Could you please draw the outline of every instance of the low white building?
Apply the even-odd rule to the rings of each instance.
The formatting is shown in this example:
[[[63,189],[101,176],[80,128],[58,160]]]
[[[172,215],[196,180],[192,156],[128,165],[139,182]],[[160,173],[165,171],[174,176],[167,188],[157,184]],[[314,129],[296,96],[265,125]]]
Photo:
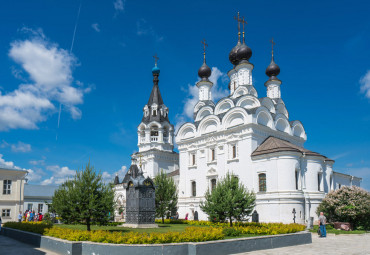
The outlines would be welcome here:
[[[24,195],[23,197],[24,191],[24,185],[27,172],[26,170],[0,168],[0,186],[2,189],[0,195],[0,211],[3,224],[4,223],[10,221],[17,221],[18,216],[19,212],[23,211]]]
[[[53,185],[39,185],[25,184],[24,187],[24,211],[27,210],[31,210],[37,212],[35,213],[40,213],[44,214],[48,212],[48,204],[52,203],[52,198],[54,194],[55,190],[57,190],[59,186]]]

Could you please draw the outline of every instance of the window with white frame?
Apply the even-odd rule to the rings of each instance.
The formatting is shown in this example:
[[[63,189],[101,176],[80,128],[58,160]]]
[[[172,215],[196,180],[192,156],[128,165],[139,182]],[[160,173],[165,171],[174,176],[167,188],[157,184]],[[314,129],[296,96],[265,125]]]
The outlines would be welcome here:
[[[33,204],[31,203],[29,203],[27,207],[28,210],[31,211],[33,207]]]
[[[211,191],[213,191],[216,187],[217,182],[215,178],[213,179],[211,179]]]
[[[2,217],[10,217],[10,215],[11,209],[2,209]]]
[[[192,152],[188,155],[190,156],[189,160],[190,158],[189,162],[190,167],[191,166],[195,166],[196,164],[196,152]]]
[[[237,144],[234,144],[230,145],[230,158],[233,159],[237,158],[238,154],[237,148]]]
[[[196,195],[196,182],[194,181],[191,182],[192,190],[192,196],[195,197]]]
[[[3,193],[4,195],[9,194],[11,194],[11,190],[12,182],[11,180],[4,180],[3,183]]]
[[[321,173],[318,173],[318,191],[321,191],[321,187],[322,175]]]
[[[43,204],[38,204],[38,211],[39,213],[43,213]]]
[[[265,192],[266,190],[266,174],[264,173],[262,173],[258,175],[259,185],[259,191],[261,192]]]
[[[212,162],[216,160],[216,149],[214,148],[210,148],[209,153],[209,161]]]
[[[297,191],[299,188],[299,174],[298,170],[295,170],[295,187]]]

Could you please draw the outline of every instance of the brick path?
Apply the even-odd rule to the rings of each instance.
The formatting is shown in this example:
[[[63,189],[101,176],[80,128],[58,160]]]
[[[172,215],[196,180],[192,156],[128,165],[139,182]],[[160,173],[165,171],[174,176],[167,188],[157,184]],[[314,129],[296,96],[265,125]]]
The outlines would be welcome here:
[[[357,235],[353,234],[345,235],[336,235],[330,234],[325,238],[318,238],[318,234],[312,233],[312,244],[293,246],[275,249],[263,250],[251,252],[243,253],[238,254],[241,255],[290,255],[294,254],[305,255],[316,255],[314,254],[323,255],[370,255],[370,234]]]

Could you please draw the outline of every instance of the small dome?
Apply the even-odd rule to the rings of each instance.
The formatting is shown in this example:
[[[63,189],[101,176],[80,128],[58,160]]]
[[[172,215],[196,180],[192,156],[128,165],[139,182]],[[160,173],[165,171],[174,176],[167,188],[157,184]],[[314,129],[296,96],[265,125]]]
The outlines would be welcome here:
[[[267,67],[265,72],[267,76],[271,77],[269,78],[275,77],[276,79],[276,76],[280,73],[280,69],[278,65],[275,63],[273,57],[271,61],[271,62],[268,67]]]
[[[229,54],[229,60],[233,65],[237,65],[238,61],[237,60],[237,52],[240,46],[241,46],[240,41],[239,41],[235,47],[233,47]]]
[[[157,65],[153,67],[152,72],[154,74],[159,74],[160,72],[159,66],[158,68]]]
[[[207,79],[206,80],[211,76],[211,71],[210,67],[205,63],[207,62],[203,62],[203,65],[199,68],[198,72],[198,76],[203,79]]]
[[[244,42],[238,49],[236,53],[236,58],[237,62],[244,60],[248,61],[252,55],[252,51],[250,47],[248,47]]]

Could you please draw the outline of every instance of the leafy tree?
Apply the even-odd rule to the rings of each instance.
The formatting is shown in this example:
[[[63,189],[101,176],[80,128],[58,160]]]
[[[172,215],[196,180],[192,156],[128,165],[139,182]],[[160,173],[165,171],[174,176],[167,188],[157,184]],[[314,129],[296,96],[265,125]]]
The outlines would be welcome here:
[[[356,186],[348,187],[345,186],[339,189],[329,192],[319,205],[316,211],[318,216],[322,211],[327,218],[329,222],[333,222],[337,221],[342,222],[348,222],[352,223],[356,228],[361,227],[366,229],[370,229],[370,193],[362,188]]]
[[[208,189],[205,195],[205,201],[202,201],[200,207],[204,212],[208,214],[209,220],[214,221],[220,221],[222,222],[228,219],[230,223],[230,226],[232,226],[234,220],[240,221],[245,219],[251,214],[253,209],[255,205],[255,201],[256,197],[254,193],[249,191],[245,188],[243,184],[239,183],[239,179],[228,172],[224,179],[221,179],[220,181],[212,191]]]
[[[164,223],[164,217],[169,214],[174,214],[177,210],[177,204],[178,198],[177,189],[175,183],[171,177],[168,177],[166,173],[162,171],[154,178],[154,182],[156,186],[155,193],[156,216],[162,218],[162,223]]]
[[[87,226],[87,230],[90,231],[90,227],[92,223],[106,224],[109,220],[109,215],[114,213],[113,212],[115,204],[114,199],[114,192],[111,185],[104,184],[101,174],[97,174],[89,162],[86,166],[85,170],[77,171],[73,180],[69,180],[62,184],[60,188],[55,191],[52,202],[54,210],[66,223],[85,223]]]

